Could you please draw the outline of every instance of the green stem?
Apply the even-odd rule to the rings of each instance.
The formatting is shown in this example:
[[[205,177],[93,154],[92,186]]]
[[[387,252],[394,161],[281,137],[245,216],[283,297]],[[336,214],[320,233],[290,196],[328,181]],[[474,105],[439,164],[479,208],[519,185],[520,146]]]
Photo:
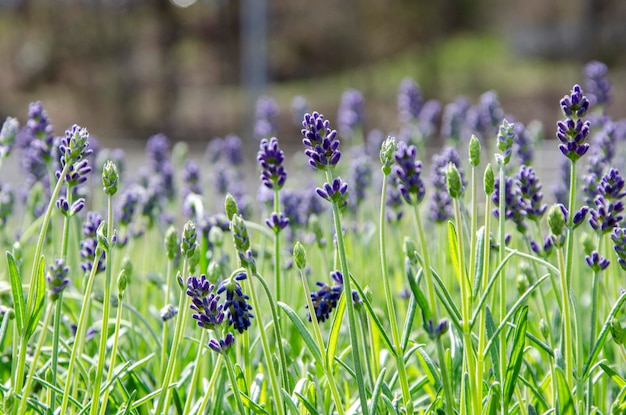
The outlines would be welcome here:
[[[107,219],[107,240],[110,246],[105,250],[106,256],[106,262],[103,309],[100,338],[97,368],[93,388],[91,415],[96,415],[98,411],[106,353],[106,346],[108,335],[109,316],[110,312],[112,286],[113,282],[112,275],[112,257],[113,247],[112,240],[114,224],[113,221],[113,198],[109,195],[107,199],[108,212]],[[106,402],[103,402],[103,406],[106,406]],[[110,372],[113,367],[109,367]]]
[[[221,371],[221,365],[224,360],[223,354],[219,354],[218,360],[217,360],[215,365],[212,370],[212,375],[209,381],[209,383],[204,393],[204,396],[201,404],[198,410],[198,414],[205,414],[206,408],[208,404],[211,395],[214,390],[216,382],[218,378]]]
[[[571,321],[569,320],[570,312],[569,292],[570,288],[573,259],[573,218],[575,213],[576,183],[576,164],[573,160],[570,165],[570,188],[568,212],[568,230],[566,246],[565,268],[561,268],[561,281],[563,293],[565,320],[563,321],[565,334],[565,340],[566,344],[564,344],[565,352],[564,354],[566,363],[566,378],[569,386],[573,387],[573,358],[572,354],[573,340],[571,336]]]
[[[260,336],[271,383],[272,392],[275,402],[278,414],[283,415],[285,410],[280,389],[281,386],[277,379],[276,372],[272,358],[272,349],[270,348],[266,333],[262,315],[262,311],[259,304],[254,285],[252,276],[255,275],[250,267],[248,267],[247,272],[250,279],[249,289],[252,305],[259,329]],[[277,328],[277,321],[274,319],[274,327]],[[280,341],[279,337],[276,341]],[[283,365],[281,362],[281,368]]]
[[[598,299],[599,277],[599,273],[594,271],[593,275],[592,286],[591,311],[589,341],[589,346],[591,348],[595,341],[597,318]],[[587,391],[587,413],[591,413],[591,410],[593,402],[593,383],[592,376],[589,376]],[[600,234],[599,238],[597,251],[600,255],[602,251],[602,243],[604,238]]]
[[[279,234],[277,231],[274,240],[274,269],[275,273],[276,295],[276,301],[282,301],[282,286],[280,264],[280,239]],[[274,194],[274,212],[278,213],[280,212],[280,208],[279,191],[275,189]],[[281,339],[277,339],[277,341],[281,341]]]
[[[169,326],[168,321],[163,321],[162,344],[160,369],[159,374],[162,381],[164,380],[167,362],[167,352],[169,349],[168,344]],[[164,306],[168,305],[170,301],[172,272],[173,264],[173,259],[168,261],[167,265],[166,278],[166,289]]]
[[[506,190],[505,165],[499,162],[499,213],[498,217],[499,221],[499,249],[498,251],[500,263],[504,262],[506,242],[505,244],[506,201]],[[499,314],[501,320],[506,314],[506,276],[503,269],[499,279]],[[505,377],[507,361],[506,354],[506,334],[503,329],[499,344],[499,358],[500,356],[499,367],[501,376]],[[501,394],[501,410],[503,414],[508,413],[508,403],[505,398],[504,394]]]
[[[346,297],[349,325],[349,330],[352,349],[352,353],[357,385],[359,394],[361,409],[363,415],[369,415],[369,411],[361,361],[359,344],[357,334],[356,317],[352,297],[352,293],[350,277],[345,246],[343,236],[339,207],[338,202],[332,202],[333,217],[337,240],[337,247],[344,284],[344,291],[343,293]],[[329,166],[326,171],[327,182],[331,184],[333,180],[331,168]]]
[[[168,407],[170,393],[169,392],[169,387],[173,373],[179,346],[182,341],[183,335],[184,334],[187,312],[189,305],[189,296],[187,296],[184,289],[181,289],[179,299],[179,311],[177,316],[175,333],[171,348],[171,352],[169,356],[165,374],[163,380],[160,394],[156,409],[155,414],[159,415],[164,413],[164,408]],[[185,257],[183,264],[183,278],[187,277],[188,269],[188,259]]]
[[[118,293],[118,304],[117,308],[116,315],[113,344],[109,366],[109,369],[106,380],[106,384],[109,385],[111,382],[113,375],[113,370],[115,366],[118,347],[119,335],[123,306],[122,302],[123,298],[123,291],[120,296]],[[108,387],[104,392],[102,400],[102,405],[100,409],[100,415],[104,415],[106,411],[107,404],[110,393],[111,387]]]
[[[386,219],[385,215],[387,187],[387,175],[384,175],[382,184],[380,213],[379,222],[379,239],[380,253],[382,272],[382,279],[386,298],[387,310],[391,326],[394,348],[393,353],[396,360],[396,365],[398,370],[400,383],[405,407],[408,414],[413,414],[413,403],[410,391],[404,360],[404,353],[400,339],[397,324],[393,298],[388,274],[387,259],[385,240],[385,227]]]
[[[193,401],[193,396],[195,392],[195,388],[200,370],[200,361],[202,357],[206,335],[206,330],[202,329],[201,333],[201,337],[198,346],[194,368],[192,377],[184,409],[182,414],[190,414],[191,405]]]
[[[101,254],[101,247],[97,246],[95,256],[90,273],[84,295],[79,318],[74,342],[67,371],[60,413],[63,414],[68,414],[67,409],[69,401],[70,392],[70,388],[73,382],[73,374],[77,358],[82,352],[84,341],[88,312],[93,285],[97,271],[98,265],[98,259]]]
[[[25,413],[27,405],[26,402],[30,394],[32,384],[37,367],[37,362],[39,359],[40,354],[47,332],[47,328],[49,324],[52,313],[52,308],[54,303],[49,303],[45,316],[39,339],[33,357],[24,388],[21,392],[22,396],[19,408],[19,414],[21,415]]]
[[[323,357],[326,355],[326,349],[313,304],[310,291],[304,273],[300,270],[300,274],[305,293],[307,303],[315,337],[321,352]],[[332,396],[339,415],[344,415],[345,411],[342,404],[341,398],[338,391],[332,368],[326,364],[327,360],[322,358],[322,364],[327,377]]]
[[[231,360],[228,356],[225,356],[224,360],[226,364],[227,371],[231,384],[235,398],[238,408],[239,413],[243,414],[247,413],[244,406],[241,400],[240,393],[238,388],[237,381]],[[277,407],[281,407],[283,406],[277,403]]]
[[[563,326],[563,333],[562,346],[566,370],[566,377],[569,387],[573,387],[573,363],[572,350],[571,319],[569,295],[569,288],[567,282],[565,267],[565,262],[563,256],[562,248],[557,248],[557,257],[560,269],[563,270],[560,272],[561,292],[561,307]]]
[[[423,267],[431,309],[433,324],[437,324],[438,320],[438,307],[435,298],[434,282],[432,273],[425,235],[417,204],[412,205],[418,234],[422,251]],[[454,414],[454,404],[453,395],[446,363],[444,347],[440,336],[437,336],[436,342],[438,358],[441,372],[445,399],[444,406],[444,411],[448,414]]]

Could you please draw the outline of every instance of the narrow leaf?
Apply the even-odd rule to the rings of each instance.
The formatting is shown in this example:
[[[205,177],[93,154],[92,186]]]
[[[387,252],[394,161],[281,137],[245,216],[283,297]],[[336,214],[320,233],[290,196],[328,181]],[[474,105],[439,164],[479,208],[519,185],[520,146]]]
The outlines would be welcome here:
[[[512,397],[521,367],[523,359],[523,355],[525,343],[527,324],[528,306],[524,306],[521,311],[517,323],[517,327],[515,328],[513,345],[507,366],[504,387],[504,397],[506,402],[510,402]]]
[[[314,340],[309,331],[302,320],[293,309],[291,309],[288,305],[280,301],[276,303],[287,315],[292,322],[298,332],[303,340],[305,344],[318,364],[323,366],[322,354],[317,344]]]
[[[25,305],[21,280],[15,259],[11,253],[7,251],[6,253],[9,271],[13,300],[16,318],[17,327],[21,337],[24,333],[25,317]]]
[[[289,409],[290,413],[294,415],[299,415],[300,413],[296,405],[289,394],[285,389],[281,389],[281,392],[283,396],[284,400],[284,401]]]
[[[420,308],[422,316],[422,326],[424,330],[428,330],[428,322],[431,318],[431,312],[426,298],[417,281],[420,275],[420,274],[416,277],[413,276],[412,270],[410,264],[407,263],[406,268],[406,273],[410,288],[417,303]],[[420,268],[419,274],[424,271]]]
[[[423,349],[423,345],[419,345],[417,349],[417,357],[421,364],[425,374],[435,389],[438,389],[441,385],[441,381],[436,367],[432,360],[428,355]]]
[[[500,385],[497,381],[496,383],[492,384],[489,390],[488,403],[486,415],[496,415],[500,407]]]
[[[28,302],[28,322],[25,335],[25,339],[29,339],[33,333],[43,312],[43,308],[45,300],[45,262],[43,254],[39,261],[36,274],[33,282],[31,279]]]
[[[269,413],[262,407],[252,400],[249,396],[242,392],[240,392],[240,395],[242,399],[242,403],[249,409],[253,411],[256,415],[257,414],[269,415]]]
[[[373,322],[377,327],[380,334],[387,345],[388,349],[394,353],[395,348],[388,335],[386,330],[378,317],[375,313],[371,304],[369,300],[362,289],[360,285],[352,275],[350,275],[351,280],[359,294],[367,311]]]
[[[386,368],[383,367],[375,383],[370,402],[369,409],[369,413],[375,414],[377,405],[382,389],[382,384],[384,380],[384,377],[386,373]]]
[[[496,327],[489,307],[487,306],[485,309],[485,326],[487,334],[489,338],[493,339],[494,344],[490,351],[490,355],[492,362],[494,373],[495,379],[499,382],[501,382],[501,379],[499,371],[499,340],[497,336],[493,336],[496,330]]]
[[[560,367],[556,366],[555,369],[557,384],[557,413],[560,415],[575,415],[575,410],[570,388],[565,378],[563,371]]]
[[[481,282],[485,261],[484,254],[485,232],[485,228],[483,225],[478,231],[477,235],[475,251],[475,261],[474,276],[475,276],[473,285],[474,289],[472,295],[473,299],[477,297],[481,287]]]
[[[342,320],[346,305],[346,297],[345,292],[340,297],[336,312],[332,323],[331,330],[329,336],[326,354],[326,362],[329,368],[333,368],[333,361],[335,356],[341,325]]]
[[[464,278],[464,274],[460,268],[459,258],[458,243],[457,233],[455,227],[454,223],[452,221],[448,221],[448,248],[453,267],[454,267],[455,273],[458,279],[458,282],[461,286],[461,278]]]
[[[626,387],[626,380],[610,367],[603,363],[598,364],[604,372],[613,380],[620,389]]]
[[[298,392],[294,392],[298,398],[306,408],[309,414],[314,415],[319,414],[319,413],[315,408],[303,395]]]

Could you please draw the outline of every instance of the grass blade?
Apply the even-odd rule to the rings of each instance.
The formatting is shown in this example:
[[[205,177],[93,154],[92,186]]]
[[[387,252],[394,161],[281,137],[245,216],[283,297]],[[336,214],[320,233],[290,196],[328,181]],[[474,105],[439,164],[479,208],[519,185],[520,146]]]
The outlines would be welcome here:
[[[387,345],[388,349],[392,352],[396,349],[387,334],[387,330],[384,329],[382,323],[378,317],[374,312],[372,305],[359,284],[354,277],[350,275],[351,280],[359,294],[367,311],[375,325],[376,325],[378,329],[380,334]]]
[[[527,324],[528,306],[524,306],[521,311],[518,319],[517,326],[514,332],[514,341],[506,371],[506,376],[504,386],[504,394],[505,402],[510,402],[518,379],[523,359],[523,355],[525,343]]]
[[[626,385],[626,379],[625,379],[621,376],[614,370],[605,364],[604,363],[600,363],[599,365],[602,370],[613,380],[620,389],[623,389]]]
[[[383,367],[375,383],[370,402],[369,412],[372,414],[376,413],[377,404],[382,390],[382,384],[384,380],[384,377],[386,373],[386,368]]]
[[[492,362],[494,373],[495,379],[499,382],[501,382],[501,379],[499,371],[499,340],[497,336],[495,336],[496,328],[494,320],[489,307],[487,306],[485,309],[485,326],[488,338],[492,338],[495,346],[490,349],[490,355]]]
[[[465,278],[465,273],[460,268],[459,258],[458,243],[458,239],[455,227],[453,221],[448,221],[448,248],[449,252],[455,272],[458,278],[458,282],[461,286],[461,278]]]
[[[474,291],[472,294],[472,299],[477,297],[481,287],[481,280],[483,272],[485,259],[484,256],[485,231],[485,227],[483,226],[478,230],[476,242],[475,264],[474,273],[475,277],[473,285]]]
[[[28,305],[28,322],[25,334],[25,339],[29,339],[36,327],[43,312],[43,308],[45,301],[45,262],[43,254],[39,261],[36,274],[33,281],[31,281],[31,289],[29,290]]]
[[[277,304],[287,315],[294,325],[313,357],[319,365],[323,365],[322,354],[317,344],[314,340],[309,331],[302,320],[297,314],[294,310],[284,303],[279,301]]]
[[[11,253],[6,251],[10,280],[16,318],[17,327],[21,337],[24,333],[25,315],[26,311],[21,280],[15,259]]]
[[[281,389],[281,392],[283,396],[284,400],[291,414],[298,415],[300,414],[296,405],[293,401],[291,396],[285,389]]]
[[[433,361],[423,349],[423,345],[419,345],[417,349],[417,356],[424,370],[426,375],[431,383],[435,389],[439,389],[442,386],[438,371]]]
[[[575,415],[574,401],[571,394],[571,390],[566,380],[562,369],[558,366],[555,367],[557,386],[557,413],[560,415]]]
[[[345,292],[341,296],[339,302],[337,306],[337,310],[334,317],[332,324],[331,329],[329,336],[327,349],[326,356],[326,362],[329,368],[332,368],[338,342],[342,319],[346,306],[346,297]]]
[[[306,408],[309,414],[314,415],[319,415],[319,413],[315,408],[303,395],[298,392],[295,392],[295,394],[301,402]]]

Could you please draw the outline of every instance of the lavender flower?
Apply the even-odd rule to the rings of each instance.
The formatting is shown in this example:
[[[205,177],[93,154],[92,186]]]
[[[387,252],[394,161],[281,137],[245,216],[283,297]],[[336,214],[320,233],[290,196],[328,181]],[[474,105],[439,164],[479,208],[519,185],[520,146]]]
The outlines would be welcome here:
[[[402,198],[403,200],[402,194],[398,187],[397,178],[393,168],[387,179],[388,181],[387,191],[385,204],[387,208],[386,211],[386,218],[388,222],[393,223],[399,222],[403,215],[402,206],[403,205]]]
[[[31,143],[31,147],[42,157],[45,162],[49,162],[53,158],[54,144],[53,127],[41,102],[37,101],[32,103],[29,105],[28,120],[26,124],[26,131],[29,137]]]
[[[309,158],[309,164],[316,169],[324,170],[337,164],[341,156],[339,149],[340,142],[336,137],[337,131],[330,129],[330,122],[324,119],[323,115],[313,111],[313,114],[306,114],[302,123],[303,128],[301,132],[304,137],[303,144],[306,146],[305,153]]]
[[[528,207],[519,188],[511,177],[505,177],[505,218],[512,221],[516,225],[517,229],[520,233],[525,233],[527,228],[525,221]],[[500,178],[496,176],[495,183],[495,190],[492,196],[492,200],[495,205],[499,207],[500,197]],[[494,216],[498,218],[500,214],[499,208],[495,208],[493,211]]]
[[[610,82],[607,78],[608,70],[607,66],[603,63],[598,61],[591,61],[586,64],[584,70],[585,78],[585,88],[588,92],[589,100],[591,105],[596,105],[605,106],[609,104],[611,100],[611,86]]]
[[[441,133],[442,137],[456,143],[460,141],[465,123],[468,115],[469,105],[467,98],[460,96],[453,102],[448,104],[444,107],[443,112],[441,126]]]
[[[348,183],[343,182],[341,178],[334,178],[332,184],[326,183],[324,184],[323,188],[317,188],[316,191],[319,196],[326,200],[330,202],[337,203],[340,210],[344,210],[347,206],[348,200]]]
[[[265,138],[261,140],[260,147],[257,157],[257,159],[263,170],[260,178],[264,185],[270,189],[279,190],[283,187],[287,177],[286,171],[283,166],[284,156],[284,152],[278,148],[278,141],[276,137],[272,137],[269,141]]]
[[[242,272],[233,277],[220,283],[217,290],[217,294],[226,293],[226,300],[223,305],[223,309],[228,317],[228,324],[240,333],[243,333],[250,326],[253,315],[250,311],[253,307],[246,301],[250,298],[243,292],[239,281],[246,279],[247,275]]]
[[[497,95],[495,91],[488,91],[481,95],[478,105],[470,109],[468,113],[468,121],[472,130],[476,132],[480,138],[484,141],[496,135],[498,128],[504,116],[504,113],[498,99]]]
[[[457,152],[454,148],[448,146],[443,149],[441,153],[433,155],[431,166],[431,181],[434,191],[430,203],[429,214],[431,219],[438,223],[442,223],[453,216],[452,205],[452,200],[447,190],[447,183],[446,176],[449,162],[453,164],[459,169],[461,165],[460,158]],[[466,183],[461,172],[463,188]]]
[[[214,138],[207,146],[205,156],[210,162],[216,164],[219,160],[224,161],[228,164],[235,166],[243,163],[243,151],[241,139],[237,136],[233,134],[229,134],[223,139],[218,137]]]
[[[80,243],[81,249],[80,254],[84,260],[81,264],[81,268],[86,272],[90,271],[95,261],[97,260],[97,272],[101,272],[105,270],[105,255],[104,250],[96,260],[97,244],[97,229],[103,221],[102,217],[96,212],[88,212],[86,220],[83,223],[83,235],[86,237]]]
[[[19,123],[17,119],[12,117],[7,117],[0,131],[0,159],[8,157],[14,145],[17,135],[19,131]]]
[[[343,288],[343,276],[340,271],[333,271],[330,275],[332,280],[337,283],[332,287],[323,282],[317,282],[316,285],[320,287],[318,290],[311,293],[311,299],[313,304],[317,322],[323,322],[329,318],[332,311],[337,307]],[[309,311],[308,316],[309,321],[312,321],[311,315]]]
[[[564,205],[567,204],[568,194],[569,189],[571,181],[571,173],[569,163],[567,159],[564,159],[560,166],[561,175],[561,179],[553,186],[553,194],[555,198],[556,202]]]
[[[405,201],[410,204],[418,204],[423,200],[425,193],[425,187],[421,177],[422,163],[416,159],[417,149],[412,145],[408,145],[401,140],[398,144],[398,148],[395,154],[395,162],[394,169],[399,189]]]
[[[350,175],[352,179],[351,182],[354,183],[353,202],[353,206],[358,207],[366,199],[366,191],[372,182],[372,172],[371,163],[368,157],[363,154],[362,155],[353,157],[350,167]]]
[[[610,232],[620,223],[623,218],[624,205],[621,200],[626,194],[623,190],[624,186],[624,180],[616,169],[611,169],[608,173],[604,175],[598,188],[598,194],[594,200],[595,208],[590,209],[590,218],[589,222],[593,229],[603,234]]]
[[[289,222],[289,218],[284,215],[283,213],[279,212],[273,212],[270,217],[265,220],[266,225],[271,229],[277,234],[288,226]]]
[[[161,318],[164,322],[169,320],[176,316],[178,312],[178,307],[174,306],[170,304],[167,304],[159,310],[159,314]]]
[[[524,201],[524,208],[526,215],[530,220],[539,221],[547,210],[547,205],[543,203],[543,195],[541,192],[542,186],[532,167],[523,165],[516,176],[516,185],[519,187],[521,196]]]
[[[276,135],[278,131],[278,106],[275,100],[268,96],[261,96],[256,103],[254,134],[257,139],[269,138]]]
[[[184,166],[182,174],[182,178],[185,185],[183,189],[183,195],[186,196],[191,193],[202,195],[202,190],[200,176],[200,170],[198,164],[192,160],[186,160]]]
[[[208,342],[208,346],[214,351],[218,353],[227,353],[234,343],[234,337],[231,333],[227,333],[224,339],[220,339],[219,341],[212,339]]]
[[[597,251],[593,251],[591,254],[585,257],[586,262],[593,272],[597,273],[604,270],[609,266],[610,262],[607,258],[601,257]]]
[[[422,139],[429,139],[433,137],[437,130],[437,123],[440,117],[442,106],[438,100],[433,99],[426,102],[423,106],[420,112],[417,126]]]
[[[598,188],[606,166],[597,156],[591,156],[589,159],[589,163],[587,169],[587,174],[583,176],[583,192],[585,195],[585,202],[588,204],[593,204],[595,199],[599,194]]]
[[[157,134],[148,139],[145,150],[151,177],[154,177],[153,185],[159,196],[169,200],[173,199],[176,193],[174,187],[173,167],[170,157],[170,140],[163,134]]]
[[[205,329],[214,329],[222,323],[224,318],[223,305],[219,303],[220,296],[215,294],[215,285],[209,282],[204,274],[199,278],[191,275],[187,280],[187,294],[191,299],[192,303],[189,307],[195,312],[191,317],[197,321],[198,326]]]
[[[338,110],[337,124],[339,131],[341,137],[347,139],[352,138],[357,130],[362,132],[364,130],[365,116],[365,110],[364,99],[362,93],[355,89],[349,89],[343,92]]]
[[[506,165],[509,163],[512,153],[515,134],[514,124],[509,123],[506,119],[503,119],[498,131],[497,139],[498,141],[498,148],[503,154],[496,154],[496,161],[500,164]]]
[[[614,244],[614,249],[618,257],[618,263],[622,269],[626,271],[626,228],[616,227],[613,231],[611,235],[611,239]]]
[[[523,123],[517,121],[514,125],[514,144],[513,148],[519,160],[522,165],[530,166],[532,164],[534,157],[534,150],[532,140],[530,135],[526,129]]]
[[[404,78],[402,81],[398,89],[397,98],[397,104],[400,121],[404,123],[412,123],[416,122],[422,109],[424,101],[419,85],[412,78]]]
[[[589,148],[589,144],[585,142],[589,133],[590,124],[587,120],[583,122],[581,118],[585,116],[589,106],[589,102],[579,85],[575,85],[572,90],[570,95],[566,95],[560,102],[561,107],[566,119],[557,123],[558,130],[556,136],[561,143],[559,146],[560,151],[574,163],[587,152]]]
[[[56,301],[59,297],[61,293],[66,287],[69,283],[67,276],[69,272],[69,268],[65,264],[64,259],[56,259],[54,263],[49,267],[49,270],[46,275],[46,279],[48,284],[48,292],[52,302]]]

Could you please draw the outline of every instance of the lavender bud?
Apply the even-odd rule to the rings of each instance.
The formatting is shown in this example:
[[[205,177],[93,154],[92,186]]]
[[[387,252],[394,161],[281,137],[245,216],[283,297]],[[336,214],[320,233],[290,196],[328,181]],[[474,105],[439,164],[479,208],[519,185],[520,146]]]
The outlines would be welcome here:
[[[163,308],[160,309],[159,314],[161,318],[164,322],[169,320],[176,316],[178,312],[178,307],[174,306],[170,304],[166,304]]]
[[[64,259],[56,259],[53,265],[50,266],[46,278],[49,288],[48,292],[50,297],[53,302],[58,299],[62,291],[66,288],[69,283],[67,276],[69,272],[69,268],[65,264]]]
[[[261,140],[260,147],[257,157],[257,159],[263,170],[260,178],[262,182],[268,189],[279,190],[284,186],[287,176],[286,172],[283,166],[284,156],[284,152],[278,148],[278,141],[276,137],[272,137],[269,141],[265,138]]]
[[[175,258],[180,248],[179,240],[178,239],[178,235],[174,226],[170,226],[167,230],[165,236],[165,245],[167,256],[170,261]]]
[[[117,281],[118,293],[118,300],[121,301],[129,281],[128,282],[128,278],[124,269],[122,269],[119,274],[118,277]]]
[[[480,159],[481,147],[480,142],[476,136],[472,134],[469,144],[469,161],[471,165],[475,167],[480,164]]]
[[[609,266],[610,262],[607,258],[601,257],[597,251],[593,251],[591,254],[586,256],[585,260],[587,264],[592,270],[594,273],[598,273],[604,270]]]
[[[417,251],[415,243],[410,237],[405,237],[403,245],[404,255],[410,260],[412,264],[417,264],[418,259],[417,255]]]
[[[496,154],[496,159],[499,164],[507,165],[509,162],[512,154],[512,150],[515,137],[515,127],[514,123],[510,123],[505,119],[503,119],[499,129],[497,138],[498,142],[498,148],[503,154]]]
[[[562,235],[565,229],[565,216],[562,209],[560,205],[557,204],[552,206],[548,213],[548,224],[553,235],[558,236]]]
[[[222,229],[218,226],[212,226],[209,231],[208,239],[211,244],[218,248],[222,246],[223,245],[224,233]]]
[[[450,195],[453,199],[457,199],[462,196],[464,191],[461,176],[459,171],[455,164],[451,162],[448,164],[447,175],[446,173],[448,191]]]
[[[238,215],[239,213],[239,209],[237,205],[237,203],[234,197],[229,193],[228,193],[225,198],[225,212],[227,217],[229,221],[231,221],[234,215]]]
[[[115,163],[111,161],[107,161],[103,167],[102,180],[105,194],[109,196],[113,196],[117,191],[118,187],[119,175]]]
[[[495,177],[491,164],[488,164],[485,170],[484,177],[484,191],[487,196],[491,196],[494,192],[495,188]]]
[[[185,225],[182,233],[181,240],[181,253],[184,257],[188,258],[192,257],[196,248],[197,243],[196,241],[197,237],[196,226],[192,221],[188,221]]]
[[[324,184],[323,188],[317,188],[316,191],[319,196],[328,201],[334,203],[338,203],[339,209],[343,211],[347,207],[348,197],[348,183],[343,182],[341,178],[334,178],[332,184],[326,183]]]
[[[5,158],[9,156],[14,145],[17,134],[19,130],[19,123],[17,119],[12,117],[7,117],[0,131],[0,159]]]
[[[125,256],[122,260],[121,267],[124,271],[126,275],[128,285],[130,283],[132,279],[133,269],[133,265],[131,260],[129,256]]]
[[[294,248],[293,252],[294,262],[299,270],[304,270],[306,267],[307,260],[306,255],[306,251],[305,249],[299,241],[297,241],[294,247]]]
[[[380,151],[380,159],[382,166],[382,171],[385,176],[389,175],[391,172],[391,167],[394,162],[394,155],[397,150],[397,145],[396,141],[394,137],[389,136],[382,144]]]

